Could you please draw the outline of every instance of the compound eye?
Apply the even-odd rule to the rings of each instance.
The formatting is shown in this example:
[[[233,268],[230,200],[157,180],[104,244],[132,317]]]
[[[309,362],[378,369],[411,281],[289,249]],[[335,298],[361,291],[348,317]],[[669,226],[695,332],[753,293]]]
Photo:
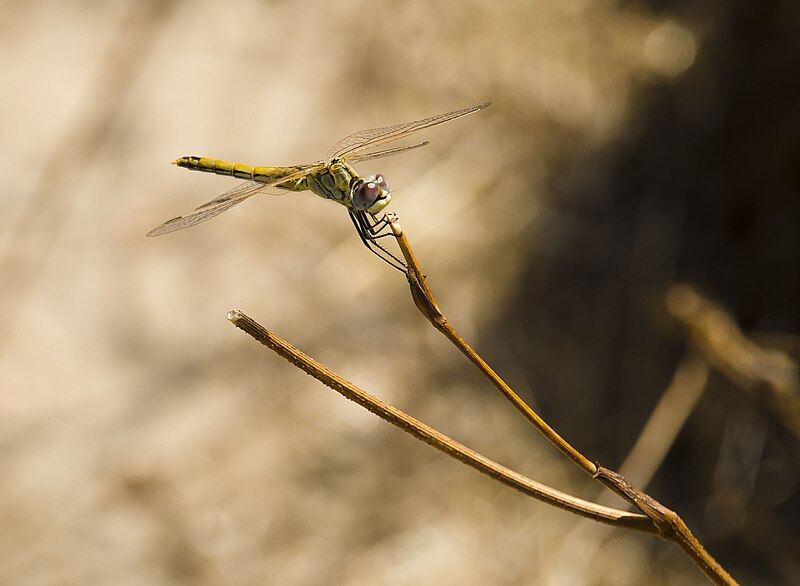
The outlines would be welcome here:
[[[382,192],[382,187],[372,179],[363,183],[354,190],[353,197],[353,204],[356,210],[362,211],[371,208]]]
[[[389,189],[388,183],[383,175],[379,174],[375,175],[373,181],[382,189],[386,191],[390,190]]]

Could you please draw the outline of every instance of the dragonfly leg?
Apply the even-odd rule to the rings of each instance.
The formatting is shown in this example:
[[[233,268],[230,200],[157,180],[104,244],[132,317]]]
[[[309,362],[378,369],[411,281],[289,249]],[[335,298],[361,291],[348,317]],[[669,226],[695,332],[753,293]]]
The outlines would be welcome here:
[[[376,241],[379,238],[391,235],[390,233],[380,233],[388,226],[388,222],[384,219],[379,220],[363,211],[348,210],[351,219],[361,240],[368,249],[386,263],[404,273],[408,271],[408,266]]]
[[[367,212],[361,212],[363,215],[364,224],[368,227],[368,232],[373,240],[393,235],[391,232],[387,231],[391,223],[386,219],[386,213],[379,219],[374,215]]]

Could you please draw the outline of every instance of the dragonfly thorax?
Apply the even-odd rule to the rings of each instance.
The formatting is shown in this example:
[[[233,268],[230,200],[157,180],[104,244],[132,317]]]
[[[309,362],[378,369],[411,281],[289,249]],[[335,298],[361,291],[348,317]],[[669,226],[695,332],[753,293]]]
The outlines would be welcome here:
[[[370,176],[365,181],[352,166],[342,159],[335,159],[330,163],[304,178],[307,188],[320,197],[333,200],[349,208],[359,211],[366,211],[372,214],[377,213],[387,206],[391,198],[386,181],[381,175]]]
[[[344,205],[349,205],[353,185],[360,178],[356,171],[348,164],[341,160],[335,160],[330,163],[321,167],[304,178],[307,188],[320,197],[333,200]]]

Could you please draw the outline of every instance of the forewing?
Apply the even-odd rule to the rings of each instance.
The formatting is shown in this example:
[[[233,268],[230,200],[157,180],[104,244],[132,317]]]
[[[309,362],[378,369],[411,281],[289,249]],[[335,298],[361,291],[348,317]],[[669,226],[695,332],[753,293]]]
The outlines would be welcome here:
[[[191,213],[168,220],[147,233],[147,237],[153,237],[193,226],[211,219],[226,211],[252,196],[270,189],[288,181],[299,179],[322,166],[318,164],[305,166],[302,169],[271,182],[264,183],[253,181],[246,181],[236,186],[197,208]]]
[[[425,146],[430,142],[425,141],[414,145],[390,148],[373,152],[362,153],[352,156],[347,157],[348,162],[353,163],[390,156]]]
[[[395,140],[401,139],[421,130],[450,121],[481,110],[489,106],[489,102],[482,104],[433,116],[415,121],[395,125],[363,130],[350,135],[337,142],[328,152],[329,160],[340,157],[351,160],[358,159],[353,155]]]

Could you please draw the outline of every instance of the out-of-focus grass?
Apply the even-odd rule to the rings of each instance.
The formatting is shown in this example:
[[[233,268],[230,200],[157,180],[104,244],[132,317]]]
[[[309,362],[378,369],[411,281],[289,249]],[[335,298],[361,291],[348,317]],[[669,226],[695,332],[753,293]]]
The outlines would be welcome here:
[[[746,154],[782,140],[786,132],[740,134],[730,143],[712,117],[734,111],[736,84],[715,77],[740,30],[739,15],[701,2],[667,14],[637,3],[619,7],[600,2],[490,3],[298,2],[169,2],[134,24],[148,31],[127,57],[142,64],[102,92],[110,50],[130,33],[135,5],[40,1],[2,4],[0,30],[3,131],[0,135],[0,261],[15,272],[1,275],[0,384],[0,582],[7,584],[93,583],[298,584],[536,583],[558,574],[548,548],[578,522],[500,488],[402,436],[280,363],[266,358],[225,321],[226,310],[238,306],[352,380],[486,454],[577,494],[590,495],[593,488],[557,458],[415,313],[401,278],[366,252],[341,208],[308,194],[256,199],[203,226],[150,241],[144,232],[229,188],[234,182],[171,168],[174,158],[192,153],[263,165],[317,161],[334,141],[346,134],[492,99],[491,109],[429,133],[426,149],[359,167],[363,173],[384,172],[395,191],[393,203],[450,320],[585,452],[616,465],[672,374],[677,346],[658,309],[666,285],[678,277],[702,280],[721,298],[729,286],[752,292],[758,276],[731,283],[723,267],[744,266],[797,216],[773,212],[740,250],[729,253],[713,203],[727,197],[723,178],[744,176]],[[621,583],[703,583],[703,577],[674,549],[635,535],[616,535],[595,554],[604,565],[618,568]],[[703,494],[682,495],[680,477],[663,477],[660,490],[697,512],[687,520],[725,564],[780,565],[734,527],[719,535],[715,515],[702,515]],[[775,444],[765,443],[779,488],[757,509],[796,539],[792,526],[766,513],[798,498],[791,476]],[[745,302],[746,326],[796,331],[796,308],[778,293],[763,296],[761,323]],[[91,149],[66,139],[110,112]],[[791,283],[767,282],[797,260],[787,251],[762,283],[791,292]],[[708,472],[716,461],[712,438],[697,469]],[[783,176],[786,145],[764,177]],[[715,427],[736,435],[736,420],[763,430],[745,416]],[[606,427],[594,424],[597,413],[615,414]],[[765,200],[770,210],[781,210],[777,196]],[[559,407],[562,398],[572,405],[569,419]],[[695,154],[696,167],[674,153]],[[747,216],[742,196],[734,215]],[[705,128],[700,138],[680,129]],[[684,442],[678,453],[699,453]]]

